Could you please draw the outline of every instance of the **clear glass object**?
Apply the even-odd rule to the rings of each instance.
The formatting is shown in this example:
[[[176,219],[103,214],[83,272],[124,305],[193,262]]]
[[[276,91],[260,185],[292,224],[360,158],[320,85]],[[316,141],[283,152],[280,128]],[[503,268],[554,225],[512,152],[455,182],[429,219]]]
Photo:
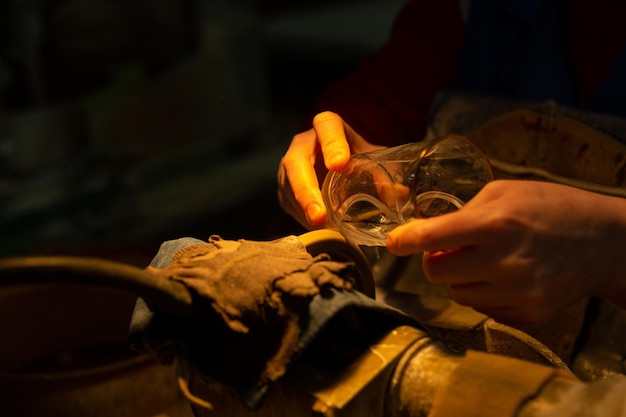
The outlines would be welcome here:
[[[387,235],[396,227],[413,219],[431,217],[457,210],[473,197],[485,184],[493,179],[491,166],[481,150],[463,136],[452,135],[390,148],[352,155],[348,165],[340,172],[329,172],[322,185],[322,192],[328,211],[329,227],[338,229],[351,243],[368,246],[385,246]]]

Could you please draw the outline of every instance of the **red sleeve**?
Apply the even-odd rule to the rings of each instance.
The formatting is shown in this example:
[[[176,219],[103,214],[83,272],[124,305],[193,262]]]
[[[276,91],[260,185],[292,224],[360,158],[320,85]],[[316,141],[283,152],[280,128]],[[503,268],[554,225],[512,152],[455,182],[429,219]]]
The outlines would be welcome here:
[[[569,35],[568,39],[571,58],[579,101],[583,108],[587,105],[619,56],[626,43],[626,26],[623,19],[626,15],[626,3],[606,1],[592,3],[585,0],[569,0]]]
[[[397,16],[389,38],[377,54],[364,60],[355,72],[327,88],[318,103],[318,111],[331,110],[339,114],[358,132],[367,140],[373,143],[390,146],[423,139],[426,130],[429,109],[437,89],[455,87],[458,77],[463,31],[463,23],[458,0],[408,0]]]

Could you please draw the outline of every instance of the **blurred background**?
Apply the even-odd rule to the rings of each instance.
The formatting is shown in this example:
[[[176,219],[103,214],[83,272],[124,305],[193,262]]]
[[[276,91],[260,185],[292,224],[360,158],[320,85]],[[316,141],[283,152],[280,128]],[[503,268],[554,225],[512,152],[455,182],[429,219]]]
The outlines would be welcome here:
[[[148,263],[162,241],[185,236],[206,239],[214,233],[228,239],[266,240],[305,231],[280,209],[276,196],[276,172],[279,159],[309,113],[311,104],[324,86],[355,68],[363,57],[372,53],[383,43],[403,0],[8,0],[0,3],[0,256],[28,254],[62,254],[91,255],[143,265]]]

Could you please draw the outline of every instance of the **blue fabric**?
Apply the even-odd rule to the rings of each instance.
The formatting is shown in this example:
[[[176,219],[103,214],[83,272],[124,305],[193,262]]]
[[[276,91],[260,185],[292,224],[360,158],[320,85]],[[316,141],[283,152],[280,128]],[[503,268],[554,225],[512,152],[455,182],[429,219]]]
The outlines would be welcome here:
[[[579,107],[576,97],[573,73],[569,65],[566,24],[565,1],[558,0],[474,0],[470,4],[462,57],[460,87],[468,92],[511,97],[534,101],[552,100],[564,106]],[[626,116],[626,48],[624,48],[618,60],[586,108],[588,111]]]
[[[155,345],[151,346],[146,341],[151,340],[160,339],[165,331],[161,328],[162,324],[158,323],[158,318],[155,318],[155,313],[146,303],[143,299],[138,298],[133,311],[132,318],[129,328],[129,343],[134,350],[142,352],[149,350],[159,351],[160,347]],[[179,250],[185,247],[202,242],[201,240],[193,238],[186,237],[168,241],[162,243],[157,253],[151,261],[150,266],[157,268],[163,268],[170,264],[175,253]],[[173,338],[173,335],[168,336]]]
[[[196,244],[202,243],[204,241],[191,237],[185,237],[163,242],[154,258],[151,260],[150,266],[157,268],[163,268],[170,264],[176,252],[186,247]]]

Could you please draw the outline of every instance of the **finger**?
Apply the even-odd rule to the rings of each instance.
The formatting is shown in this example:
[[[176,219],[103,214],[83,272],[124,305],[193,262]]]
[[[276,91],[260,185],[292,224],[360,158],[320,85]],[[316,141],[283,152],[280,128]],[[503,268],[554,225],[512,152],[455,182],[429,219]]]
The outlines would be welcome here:
[[[557,310],[529,304],[525,302],[525,297],[515,292],[506,291],[490,283],[484,282],[476,282],[468,285],[457,285],[448,287],[451,296],[458,304],[471,307],[477,311],[504,323],[534,323],[546,320],[555,314]]]
[[[484,282],[474,282],[470,284],[458,285],[452,285],[448,287],[450,293],[455,302],[461,305],[468,306],[483,312],[497,310],[503,310],[517,306],[519,303],[514,294],[508,293],[490,283]]]
[[[478,247],[474,246],[465,246],[460,248],[445,251],[425,252],[422,258],[423,270],[429,280],[433,283],[447,285],[465,285],[473,282],[490,281],[491,277],[489,268],[498,262],[492,251],[485,251]]]
[[[548,302],[545,293],[519,284],[519,280],[515,278],[513,270],[508,271],[504,268],[497,268],[497,275],[489,266],[493,261],[487,258],[478,256],[478,251],[461,249],[442,253],[433,254],[427,253],[423,258],[425,274],[430,281],[447,286],[452,297],[459,304],[469,306],[500,321],[525,323],[536,322],[546,320],[562,308],[560,303]],[[480,265],[484,259],[485,268]]]
[[[348,136],[355,134],[344,122],[340,116],[330,111],[326,111],[316,115],[313,120],[313,125],[324,157],[324,161],[327,168],[332,171],[341,170],[349,160],[351,152],[348,140]],[[347,136],[346,130],[350,131]]]
[[[283,168],[282,163],[279,167],[278,181],[279,185],[277,192],[279,203],[284,212],[289,215],[305,228],[310,229],[313,225],[309,223],[305,213],[296,200],[289,182],[286,177],[284,168]]]
[[[516,305],[517,306],[501,307],[497,307],[486,309],[475,308],[475,310],[492,318],[503,324],[507,324],[515,327],[516,326],[533,323],[538,323],[544,320],[535,318],[529,311],[522,306]]]
[[[486,223],[480,216],[475,216],[475,210],[463,208],[460,210],[435,217],[424,219],[415,219],[394,229],[389,235],[387,241],[387,249],[396,255],[403,256],[423,252],[443,251],[465,246],[477,245],[483,242],[486,236],[484,228]]]
[[[504,302],[499,305],[492,303],[482,304],[481,300],[498,299],[503,295],[495,291],[487,291],[483,288],[469,288],[465,289],[449,290],[454,301],[461,305],[468,306],[481,313],[502,323],[515,324],[524,324],[537,322],[530,312],[521,305],[512,301],[509,306]],[[481,295],[471,294],[475,291]]]
[[[323,201],[316,172],[314,167],[316,150],[315,133],[312,131],[308,131],[295,136],[287,152],[281,161],[281,166],[284,171],[285,181],[284,187],[289,187],[293,193],[294,198],[304,213],[308,222],[312,225],[318,225],[324,222],[326,215],[326,210]]]

